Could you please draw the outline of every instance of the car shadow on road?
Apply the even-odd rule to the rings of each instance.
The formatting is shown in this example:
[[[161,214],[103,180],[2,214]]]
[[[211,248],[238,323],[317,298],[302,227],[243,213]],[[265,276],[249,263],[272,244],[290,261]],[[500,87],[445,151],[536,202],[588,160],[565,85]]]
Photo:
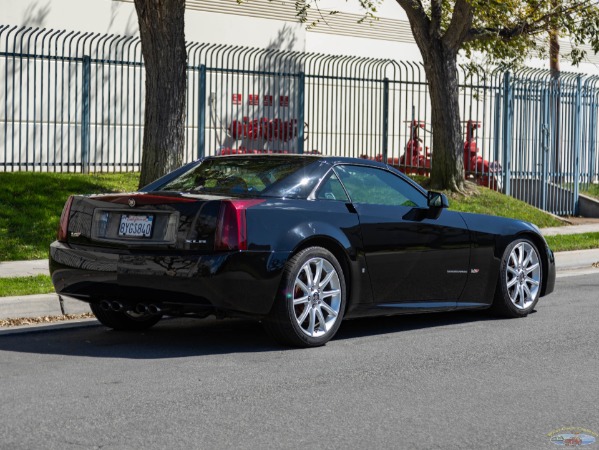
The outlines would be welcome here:
[[[412,314],[365,318],[345,321],[334,339],[350,339],[362,337],[400,332],[405,332],[422,329],[432,329],[449,326],[479,322],[503,320],[510,320],[503,318],[494,316],[484,311],[461,311],[455,312]]]
[[[122,332],[110,330],[102,326],[93,326],[0,336],[0,351],[106,358],[147,359],[163,359],[224,354],[293,351],[298,349],[281,346],[272,341],[258,322],[245,320],[222,320],[168,319],[162,321],[151,329],[143,332]],[[334,346],[335,342],[386,334],[403,333],[420,329],[431,329],[496,319],[479,312],[457,312],[367,318],[345,321],[334,339],[327,346]]]

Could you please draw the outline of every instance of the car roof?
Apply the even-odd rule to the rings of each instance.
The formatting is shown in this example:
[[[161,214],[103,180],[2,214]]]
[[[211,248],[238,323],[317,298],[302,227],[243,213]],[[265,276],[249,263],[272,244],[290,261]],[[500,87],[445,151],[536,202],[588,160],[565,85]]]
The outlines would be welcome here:
[[[224,155],[219,155],[206,157],[205,159],[236,158],[275,158],[283,160],[290,159],[298,159],[296,158],[319,160],[332,164],[345,163],[349,163],[367,165],[375,167],[387,168],[389,166],[382,162],[376,161],[369,159],[348,157],[311,154],[295,154],[263,153],[257,154],[246,154]]]

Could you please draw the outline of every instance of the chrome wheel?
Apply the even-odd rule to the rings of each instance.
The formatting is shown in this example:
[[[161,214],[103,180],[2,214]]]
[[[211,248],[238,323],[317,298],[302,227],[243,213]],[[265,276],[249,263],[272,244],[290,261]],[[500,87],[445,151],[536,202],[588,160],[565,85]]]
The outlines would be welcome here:
[[[299,271],[293,286],[293,309],[296,321],[303,333],[310,337],[320,337],[325,335],[331,330],[338,319],[341,306],[342,293],[340,280],[337,272],[332,264],[324,258],[314,257],[305,262]]]
[[[528,241],[521,241],[514,246],[509,255],[506,267],[506,287],[510,300],[515,307],[522,310],[531,306],[538,297],[539,293],[541,278],[541,267],[538,254],[535,248]]]

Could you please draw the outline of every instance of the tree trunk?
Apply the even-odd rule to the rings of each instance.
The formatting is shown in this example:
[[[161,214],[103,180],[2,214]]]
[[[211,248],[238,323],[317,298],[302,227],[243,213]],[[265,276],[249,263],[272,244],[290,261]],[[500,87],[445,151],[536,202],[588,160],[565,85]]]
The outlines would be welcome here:
[[[144,126],[143,151],[140,184],[140,188],[183,164],[185,133],[185,115],[187,79],[186,75],[187,61],[184,33],[185,0],[135,0],[135,6],[137,11],[146,75],[145,119]]]
[[[463,147],[464,143],[461,131],[459,103],[459,91],[457,65],[457,54],[445,48],[440,39],[431,39],[424,51],[422,52],[425,71],[428,83],[431,102],[432,126],[433,140],[432,167],[430,185],[432,189],[450,190],[456,192],[463,192],[464,182]]]
[[[552,88],[555,93],[560,92],[560,55],[559,32],[557,24],[549,28],[549,62],[552,84]],[[553,172],[556,174],[554,180],[557,184],[561,182],[559,175],[561,172],[560,162],[561,146],[560,126],[561,118],[560,95],[551,95],[550,104],[552,121],[555,126],[553,146],[555,151]],[[559,4],[559,0],[552,0],[552,8],[558,8]]]

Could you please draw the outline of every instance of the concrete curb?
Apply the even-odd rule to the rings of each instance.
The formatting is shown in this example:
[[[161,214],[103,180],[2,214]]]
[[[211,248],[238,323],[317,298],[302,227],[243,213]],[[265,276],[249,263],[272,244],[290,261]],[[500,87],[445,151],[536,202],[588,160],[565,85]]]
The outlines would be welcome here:
[[[0,319],[51,316],[61,316],[64,314],[82,314],[91,312],[89,305],[83,302],[64,297],[62,299],[62,306],[58,294],[42,294],[38,295],[17,296],[9,297],[0,297]]]
[[[556,267],[558,272],[582,269],[589,269],[596,268],[599,274],[599,267],[594,267],[599,265],[599,249],[589,249],[587,250],[579,250],[555,253]]]
[[[0,328],[0,336],[12,335],[29,333],[54,331],[68,329],[73,329],[96,326],[102,325],[95,319],[91,318],[87,319],[67,320],[58,322],[24,325],[12,327]]]
[[[570,235],[575,234],[594,233],[599,232],[599,226],[594,223],[592,224],[585,224],[570,226],[545,228],[541,229],[543,236]],[[574,234],[572,231],[573,226],[576,228],[576,232]]]

